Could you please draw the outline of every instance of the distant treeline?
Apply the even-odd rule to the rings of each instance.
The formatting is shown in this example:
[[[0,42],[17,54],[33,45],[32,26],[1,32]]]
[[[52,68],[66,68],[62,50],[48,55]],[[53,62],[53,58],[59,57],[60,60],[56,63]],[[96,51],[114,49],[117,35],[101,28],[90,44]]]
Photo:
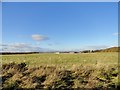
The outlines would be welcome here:
[[[58,52],[61,53],[89,53],[102,52],[120,52],[120,47],[112,47],[110,48],[98,50],[86,50],[79,52],[74,52],[76,51],[72,52],[67,51],[65,52]],[[44,53],[56,53],[54,52],[0,52],[0,54],[5,55],[18,54],[31,54]]]
[[[40,53],[38,52],[0,52],[0,54],[4,55],[8,55],[11,54],[9,55],[14,54],[31,54]]]
[[[110,48],[97,50],[86,50],[80,52],[82,53],[89,53],[102,52],[120,52],[120,47],[112,47]]]

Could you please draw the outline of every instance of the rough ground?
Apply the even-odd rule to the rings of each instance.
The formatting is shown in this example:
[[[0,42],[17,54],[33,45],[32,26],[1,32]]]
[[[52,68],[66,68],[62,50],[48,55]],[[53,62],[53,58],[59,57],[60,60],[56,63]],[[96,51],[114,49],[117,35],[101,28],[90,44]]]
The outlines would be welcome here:
[[[9,90],[18,89],[22,89],[20,88],[29,89],[31,88],[36,89],[74,89],[80,89],[80,90],[84,89],[89,90],[87,89],[96,90],[114,90],[120,88],[120,83],[118,83],[118,67],[117,65],[109,66],[98,66],[100,65],[93,66],[85,65],[87,66],[80,65],[82,66],[76,67],[75,66],[70,70],[68,70],[61,67],[57,68],[52,66],[46,66],[32,67],[28,67],[27,68],[26,63],[20,63],[18,64],[14,63],[11,63],[7,64],[3,64],[2,67],[2,74],[1,79],[2,77],[2,83],[3,89],[11,89]]]

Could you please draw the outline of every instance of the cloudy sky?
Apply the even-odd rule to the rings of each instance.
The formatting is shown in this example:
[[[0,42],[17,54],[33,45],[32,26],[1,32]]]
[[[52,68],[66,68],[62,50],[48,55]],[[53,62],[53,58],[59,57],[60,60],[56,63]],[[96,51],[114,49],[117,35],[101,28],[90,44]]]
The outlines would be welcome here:
[[[3,24],[2,22],[3,28],[2,35],[3,41],[1,45],[0,43],[0,47],[4,47],[0,50],[7,51],[37,51],[58,50],[75,50],[94,49],[98,49],[105,48],[113,46],[117,46],[118,36],[118,9],[117,2],[101,2],[103,3],[97,2],[96,3],[90,2],[92,3],[84,2],[75,3],[71,2],[72,3],[66,2],[62,3],[52,3],[54,2],[49,3],[37,2],[36,3],[30,2],[32,3],[28,2],[27,3],[23,2],[14,3],[4,2],[2,5]]]

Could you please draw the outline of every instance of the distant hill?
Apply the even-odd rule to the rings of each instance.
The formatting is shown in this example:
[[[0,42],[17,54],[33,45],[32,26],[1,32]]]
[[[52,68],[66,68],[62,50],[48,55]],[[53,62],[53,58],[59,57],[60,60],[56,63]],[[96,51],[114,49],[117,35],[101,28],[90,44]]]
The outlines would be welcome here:
[[[96,50],[88,50],[80,51],[82,53],[89,53],[102,52],[120,52],[120,47],[113,47],[104,49]],[[0,56],[2,53],[2,55],[6,55],[17,54],[29,54],[42,53],[55,53],[57,51],[52,51],[46,52],[48,51],[44,52],[0,52]],[[62,51],[59,53],[79,53],[79,51],[72,51],[73,52],[69,51]],[[59,52],[58,50],[57,52]]]
[[[100,50],[96,50],[93,52],[120,52],[120,47],[113,47],[109,48]]]

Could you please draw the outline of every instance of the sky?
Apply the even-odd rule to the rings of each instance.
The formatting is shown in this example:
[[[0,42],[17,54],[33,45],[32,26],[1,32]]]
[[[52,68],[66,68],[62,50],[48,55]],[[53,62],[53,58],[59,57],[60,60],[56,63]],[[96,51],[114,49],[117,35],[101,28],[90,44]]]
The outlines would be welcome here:
[[[119,0],[3,0],[3,2],[119,2]]]
[[[1,46],[3,51],[48,51],[52,50],[65,51],[72,50],[77,51],[75,50],[96,49],[100,49],[115,46],[119,45],[118,44],[118,3],[116,2],[78,2],[35,2],[15,2],[5,2],[3,3],[2,4],[2,44],[0,44],[0,48]]]
[[[2,41],[2,3],[0,3],[0,44]]]

